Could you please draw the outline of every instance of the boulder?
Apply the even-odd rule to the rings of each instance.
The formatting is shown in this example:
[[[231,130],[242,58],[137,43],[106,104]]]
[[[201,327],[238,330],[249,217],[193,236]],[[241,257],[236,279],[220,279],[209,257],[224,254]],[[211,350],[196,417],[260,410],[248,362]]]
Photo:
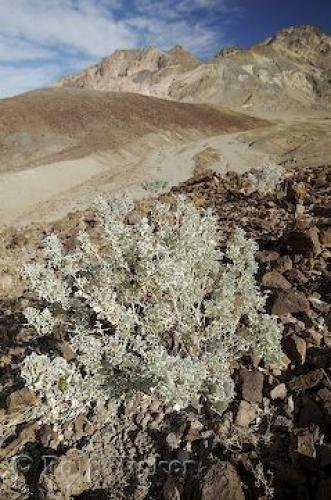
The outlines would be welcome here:
[[[301,292],[293,290],[289,291],[282,290],[282,291],[277,292],[272,307],[272,314],[279,316],[295,313],[308,311],[310,309],[310,305],[305,295]]]
[[[330,227],[320,232],[320,240],[322,245],[327,248],[331,248],[331,229]]]
[[[246,401],[252,403],[258,403],[262,402],[263,398],[263,387],[264,377],[263,373],[257,370],[249,370],[246,368],[242,368],[240,371],[240,377],[242,398]]]
[[[293,361],[297,363],[304,364],[306,358],[306,354],[307,346],[305,340],[298,336],[294,334],[287,337],[284,342],[284,349],[289,358]]]
[[[234,467],[228,462],[218,462],[211,467],[207,472],[203,480],[201,487],[201,493],[200,500],[244,500],[245,496],[241,485],[241,481]]]
[[[279,272],[275,270],[274,271],[266,272],[268,273],[264,274],[261,281],[262,285],[268,288],[273,288],[285,290],[289,290],[292,286],[290,282]]]
[[[282,384],[279,384],[270,391],[270,396],[272,400],[281,399],[285,399],[287,395],[287,389],[285,384],[284,383],[280,383]]]
[[[308,257],[312,255],[318,255],[321,251],[318,227],[314,226],[304,231],[293,231],[288,234],[286,238],[285,244],[289,253],[302,255]]]
[[[244,400],[242,400],[239,406],[238,412],[236,418],[236,425],[243,427],[248,427],[250,423],[254,421],[256,417],[256,413],[257,414],[255,405],[251,404]]]

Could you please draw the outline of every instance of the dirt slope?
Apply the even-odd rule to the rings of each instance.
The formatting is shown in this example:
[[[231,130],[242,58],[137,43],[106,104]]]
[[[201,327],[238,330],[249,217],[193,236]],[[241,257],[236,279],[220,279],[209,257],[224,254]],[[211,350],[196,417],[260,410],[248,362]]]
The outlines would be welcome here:
[[[196,105],[172,102],[134,94],[112,93],[84,90],[55,88],[42,90],[0,101],[0,147],[1,151],[0,170],[0,226],[13,223],[18,224],[39,220],[47,220],[63,216],[71,210],[83,207],[90,203],[100,191],[109,194],[130,191],[133,196],[138,196],[142,181],[156,177],[167,180],[170,185],[183,181],[192,174],[192,167],[177,161],[176,146],[216,135],[241,131],[268,125],[268,122],[229,111],[221,111],[206,105]],[[154,152],[173,149],[170,162],[161,162]]]
[[[191,105],[166,101],[154,98],[148,98],[140,95],[116,93],[105,93],[72,89],[51,88],[28,93],[13,98],[0,100],[0,147],[1,153],[0,172],[64,160],[70,160],[88,155],[94,152],[118,148],[129,142],[140,138],[148,134],[163,133],[186,135],[191,133],[209,135],[225,132],[233,132],[247,129],[262,125],[266,122],[228,111],[221,111],[202,105]]]

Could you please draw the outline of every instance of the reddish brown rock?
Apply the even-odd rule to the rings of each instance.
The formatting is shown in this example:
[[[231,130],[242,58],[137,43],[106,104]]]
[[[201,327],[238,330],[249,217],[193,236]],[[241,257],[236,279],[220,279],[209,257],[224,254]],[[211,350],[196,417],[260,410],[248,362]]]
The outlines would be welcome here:
[[[278,252],[271,250],[261,250],[256,253],[256,257],[259,262],[263,263],[267,263],[275,261],[279,259],[279,257],[280,257]]]
[[[273,270],[275,271],[268,272],[264,274],[261,281],[262,285],[268,288],[273,288],[285,290],[285,291],[290,289],[291,288],[291,284],[280,272]]]
[[[236,418],[236,424],[239,426],[244,427],[248,427],[250,423],[254,421],[256,417],[256,407],[252,404],[244,400],[242,400],[239,406],[238,412]]]
[[[240,371],[240,377],[242,398],[249,402],[253,403],[255,402],[260,403],[263,399],[263,387],[264,377],[263,373],[258,370],[249,370],[246,368],[242,368]]]
[[[303,284],[307,283],[309,280],[301,270],[297,268],[293,268],[286,273],[286,276],[292,283]]]
[[[277,262],[277,265],[276,270],[280,272],[280,273],[284,273],[291,270],[293,266],[293,263],[291,258],[287,255],[280,257]]]
[[[320,482],[317,489],[316,495],[314,499],[315,500],[330,500],[331,484],[331,479],[324,479],[320,481]]]
[[[65,360],[69,362],[70,361],[76,358],[76,354],[72,347],[71,346],[69,342],[63,341],[59,346],[61,353]]]
[[[294,334],[287,337],[284,342],[284,349],[289,358],[293,361],[302,364],[305,362],[306,356],[306,352],[307,348],[305,340],[298,336]]]
[[[310,372],[306,374],[301,375],[293,379],[289,383],[289,388],[293,391],[304,391],[312,388],[318,385],[322,381],[325,376],[324,370],[320,368]]]
[[[319,231],[317,227],[315,225],[308,230],[308,234],[310,238],[313,248],[313,252],[315,256],[320,254],[321,252],[321,248],[319,236]]]
[[[244,500],[245,496],[242,488],[240,479],[234,467],[229,462],[220,462],[213,465],[207,472],[203,480],[201,487],[201,500]]]
[[[302,455],[309,458],[314,459],[316,458],[316,451],[313,434],[309,432],[303,432],[294,437],[294,451],[300,455]]]
[[[168,477],[168,478],[165,483],[163,489],[163,494],[162,498],[165,500],[181,500],[181,493],[183,488],[182,486],[176,478],[172,477]]]
[[[26,387],[18,390],[11,394],[8,398],[8,413],[14,413],[23,409],[31,407],[35,405],[38,401],[38,397],[31,391]]]
[[[272,306],[272,314],[276,315],[281,316],[285,315],[289,313],[295,313],[308,311],[310,307],[309,302],[306,297],[302,292],[296,291],[283,291],[277,292],[274,302]]]
[[[327,248],[331,248],[331,229],[330,227],[320,232],[320,240],[322,245]]]
[[[287,389],[285,384],[283,382],[275,387],[270,391],[270,395],[271,399],[275,400],[278,399],[285,399],[287,395]]]
[[[319,391],[318,395],[322,403],[325,418],[329,425],[331,424],[331,391],[327,388],[325,387]]]
[[[90,488],[90,464],[87,455],[76,449],[70,449],[65,455],[61,456],[55,464],[53,475],[44,474],[41,484],[49,490],[59,491],[69,498],[73,496],[77,496]]]

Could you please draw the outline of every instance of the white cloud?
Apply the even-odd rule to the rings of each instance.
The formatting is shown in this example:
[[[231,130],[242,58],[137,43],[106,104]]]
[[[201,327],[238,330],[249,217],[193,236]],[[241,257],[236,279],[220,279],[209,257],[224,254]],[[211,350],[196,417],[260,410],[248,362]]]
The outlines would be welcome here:
[[[133,46],[136,41],[135,34],[128,28],[124,22],[115,22],[111,15],[111,11],[107,11],[102,3],[92,0],[84,0],[77,2],[70,0],[15,0],[14,9],[11,0],[0,0],[1,24],[0,30],[2,35],[8,37],[9,42],[12,37],[21,38],[49,50],[56,48],[66,47],[95,56],[102,56],[120,47]]]
[[[169,24],[166,20],[155,18],[138,17],[128,21],[129,25],[138,30],[142,33],[144,44],[156,46],[164,49],[168,49],[176,44],[180,44],[190,51],[204,55],[209,52],[211,47],[220,39],[220,35],[206,29],[198,24],[192,26],[185,21],[176,20]]]
[[[2,66],[0,66],[0,98],[10,97],[30,89],[40,88],[49,84],[50,80],[54,79],[60,74],[60,68],[55,64],[45,64],[32,70],[28,67],[17,68]]]
[[[129,1],[120,0],[0,0],[0,95],[9,95],[50,83],[61,74],[78,69],[111,53],[116,49],[147,45],[155,45],[165,49],[179,42],[191,51],[204,55],[213,51],[221,37],[221,29],[210,29],[203,18],[197,20],[194,14],[200,8],[206,9],[206,14],[223,11],[227,8],[228,0],[133,0]]]

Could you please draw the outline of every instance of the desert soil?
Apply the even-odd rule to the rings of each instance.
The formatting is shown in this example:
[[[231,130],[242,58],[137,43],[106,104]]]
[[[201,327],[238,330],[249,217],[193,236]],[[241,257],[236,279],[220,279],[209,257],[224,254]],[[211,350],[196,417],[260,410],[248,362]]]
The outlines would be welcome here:
[[[141,193],[140,183],[145,179],[162,176],[172,185],[190,176],[192,169],[179,163],[187,157],[177,158],[181,145],[190,144],[194,141],[225,133],[233,133],[267,125],[269,121],[226,110],[217,109],[206,105],[196,105],[172,102],[139,95],[60,88],[42,90],[25,94],[11,99],[5,99],[0,102],[0,145],[2,152],[0,167],[0,225],[21,224],[37,220],[49,220],[63,216],[65,212],[88,205],[99,190],[105,189],[110,193],[118,193],[125,188],[138,197]],[[162,157],[156,159],[154,153],[160,149]]]
[[[144,180],[163,179],[170,188],[194,174],[210,169],[220,173],[230,171],[242,173],[252,168],[259,168],[275,161],[288,164],[296,163],[314,165],[331,163],[331,130],[329,120],[322,115],[294,117],[272,122],[202,105],[190,105],[153,99],[153,111],[149,99],[143,96],[60,89],[53,89],[24,95],[0,104],[9,121],[0,123],[4,153],[0,167],[0,226],[15,224],[19,226],[34,222],[57,220],[70,211],[86,208],[101,191],[109,195],[125,192],[137,199],[146,194],[141,186]],[[94,127],[81,120],[90,114],[92,104],[96,123]],[[65,103],[66,111],[61,118],[61,108]],[[29,119],[29,133],[24,132]],[[130,124],[124,119],[130,113]]]

